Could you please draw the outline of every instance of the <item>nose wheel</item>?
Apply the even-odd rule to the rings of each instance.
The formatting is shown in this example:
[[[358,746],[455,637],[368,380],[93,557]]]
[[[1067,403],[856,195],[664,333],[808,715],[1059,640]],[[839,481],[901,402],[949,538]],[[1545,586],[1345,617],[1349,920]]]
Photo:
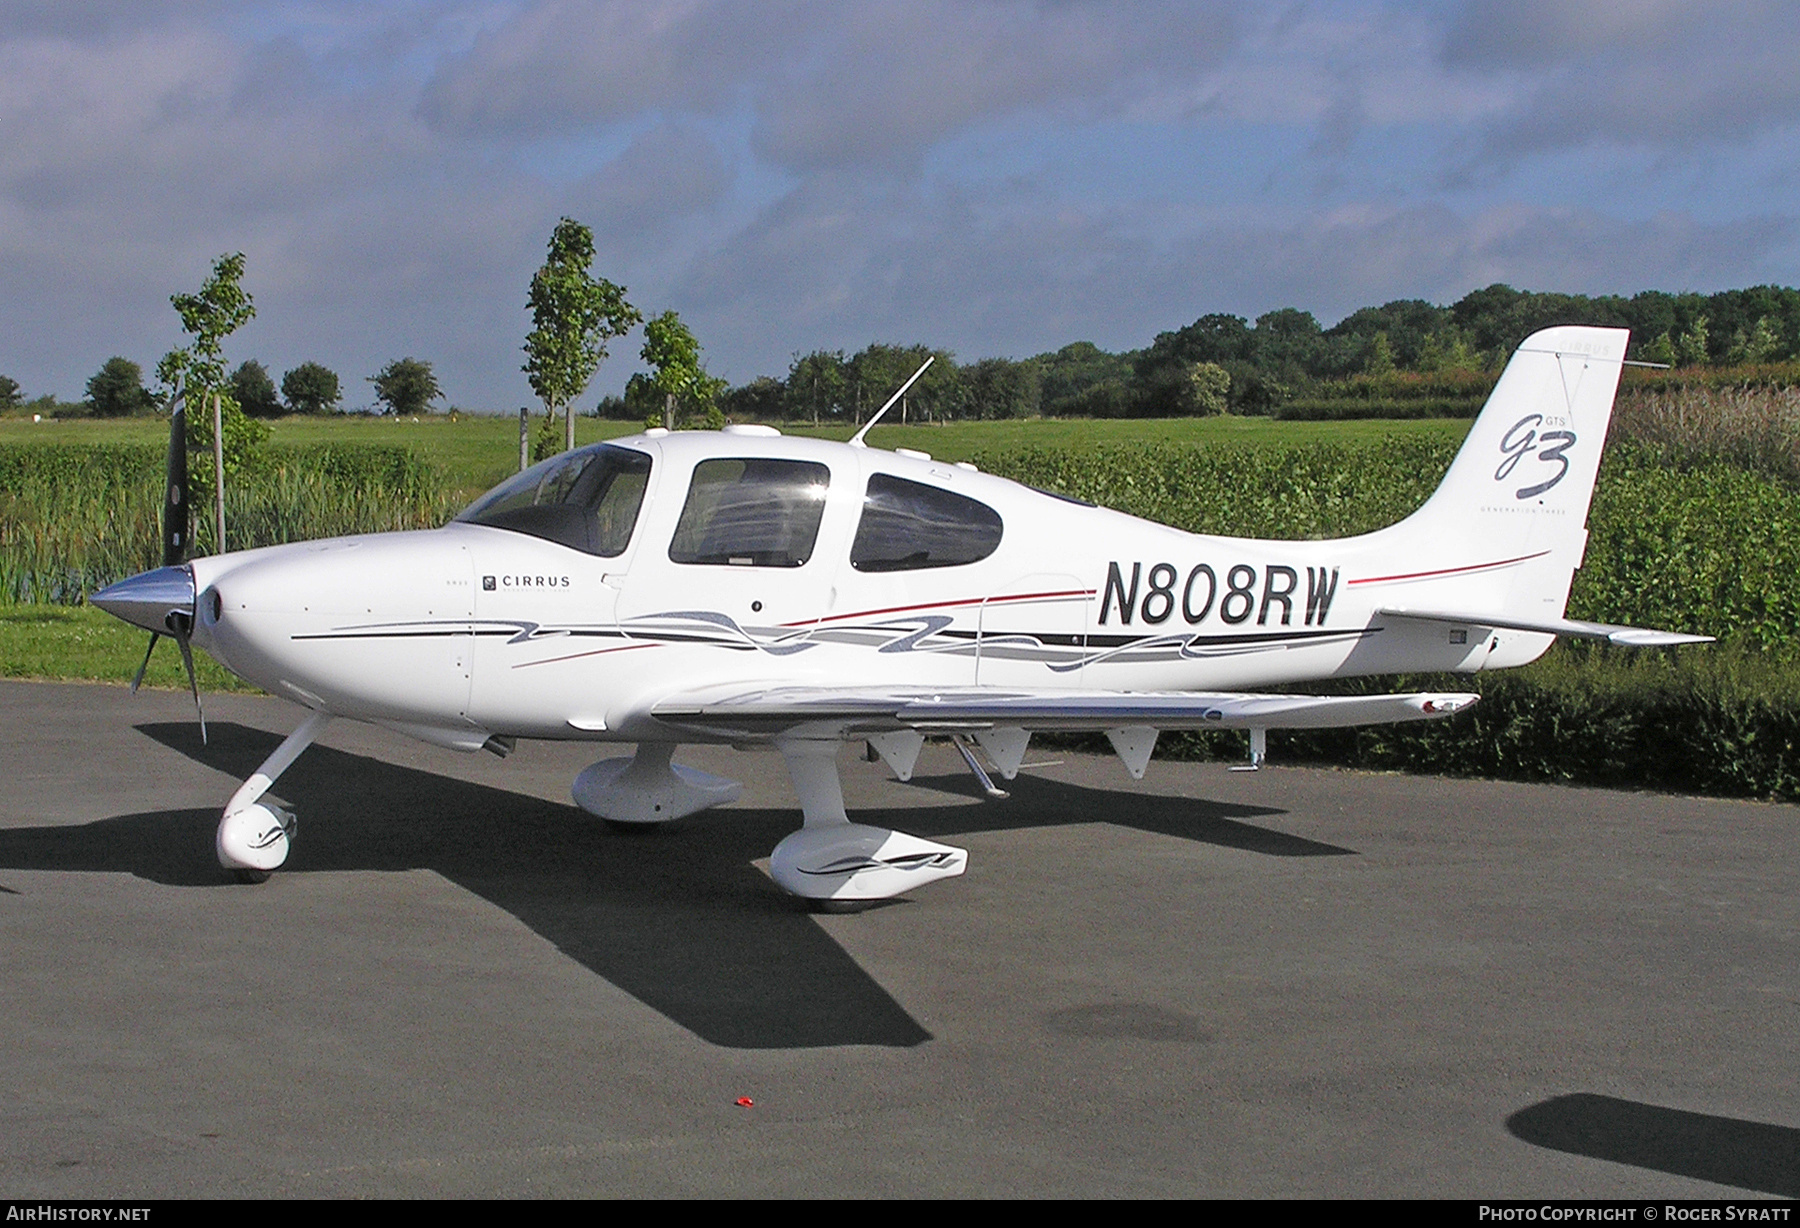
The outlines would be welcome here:
[[[266,883],[271,873],[285,863],[298,828],[294,814],[261,800],[277,778],[286,770],[332,719],[329,713],[319,711],[311,713],[233,795],[225,808],[216,835],[216,854],[220,864],[240,883]]]

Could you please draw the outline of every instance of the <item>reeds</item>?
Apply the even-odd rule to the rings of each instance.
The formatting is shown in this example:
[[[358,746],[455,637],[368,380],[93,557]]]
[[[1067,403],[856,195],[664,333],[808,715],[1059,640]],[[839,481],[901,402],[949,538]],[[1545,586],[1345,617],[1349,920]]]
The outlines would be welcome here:
[[[1620,393],[1609,438],[1637,443],[1656,450],[1667,462],[1684,466],[1719,461],[1800,487],[1800,388],[1747,385],[1735,387],[1691,387],[1626,389]]]
[[[158,565],[163,481],[161,450],[150,446],[31,446],[0,448],[0,602],[80,603],[98,587]],[[439,526],[458,509],[435,472],[400,447],[328,446],[270,450],[259,465],[226,492],[227,545],[243,549],[313,538]],[[194,554],[213,553],[216,537],[208,507],[197,507],[194,519]]]

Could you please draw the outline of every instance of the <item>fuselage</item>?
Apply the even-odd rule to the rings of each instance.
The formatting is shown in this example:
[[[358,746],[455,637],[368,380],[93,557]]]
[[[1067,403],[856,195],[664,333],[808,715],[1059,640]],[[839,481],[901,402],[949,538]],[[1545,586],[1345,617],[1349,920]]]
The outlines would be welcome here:
[[[389,724],[448,745],[479,746],[488,735],[633,741],[671,736],[649,713],[668,694],[713,684],[1007,686],[1121,690],[1249,689],[1332,676],[1414,670],[1467,670],[1531,659],[1548,636],[1485,631],[1462,637],[1377,617],[1382,601],[1448,584],[1501,583],[1528,560],[1402,557],[1378,534],[1333,541],[1265,541],[1201,536],[1046,494],[959,464],[758,431],[638,435],[607,446],[630,453],[642,494],[629,524],[611,523],[603,540],[460,521],[434,531],[343,538],[193,560],[198,599],[193,641],[246,680],[310,707]],[[749,522],[758,515],[800,525],[777,536]],[[770,475],[780,489],[765,495],[751,484]]]

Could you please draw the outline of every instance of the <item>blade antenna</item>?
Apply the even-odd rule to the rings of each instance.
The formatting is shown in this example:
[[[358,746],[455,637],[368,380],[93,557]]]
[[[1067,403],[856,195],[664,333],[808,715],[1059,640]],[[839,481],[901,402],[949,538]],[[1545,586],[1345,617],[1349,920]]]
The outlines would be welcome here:
[[[868,432],[879,420],[905,393],[920,377],[935,359],[935,355],[927,357],[925,361],[914,373],[849,441],[849,445],[855,447],[866,447],[864,440]]]

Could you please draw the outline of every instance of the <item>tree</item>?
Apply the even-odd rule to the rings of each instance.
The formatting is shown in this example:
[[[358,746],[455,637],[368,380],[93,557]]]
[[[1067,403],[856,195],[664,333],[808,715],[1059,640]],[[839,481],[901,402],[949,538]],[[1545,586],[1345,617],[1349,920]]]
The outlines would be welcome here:
[[[1114,405],[1133,367],[1130,356],[1105,352],[1089,341],[1071,343],[1052,353],[1040,354],[1030,360],[1039,372],[1041,408],[1047,414],[1071,413],[1095,416],[1116,416]],[[1111,412],[1092,412],[1091,403],[1097,397]],[[1090,395],[1090,390],[1103,386],[1104,391]]]
[[[1666,330],[1640,348],[1639,360],[1671,367],[1676,364],[1677,356],[1674,344],[1669,333]]]
[[[819,424],[821,412],[833,415],[841,412],[847,386],[844,355],[842,351],[816,351],[804,356],[795,355],[786,382],[790,404],[798,416],[810,416],[815,426]]]
[[[252,358],[241,364],[231,376],[231,386],[233,395],[244,412],[254,418],[272,418],[280,416],[282,408],[276,394],[274,382],[260,363]]]
[[[428,411],[429,402],[443,395],[429,363],[409,356],[392,362],[368,380],[374,384],[377,398],[388,406],[390,412],[398,416],[409,416]]]
[[[0,375],[0,409],[15,409],[21,404],[21,388],[17,381],[8,376]]]
[[[964,391],[961,373],[951,353],[917,344],[907,347],[875,342],[851,357],[845,367],[854,422],[860,423],[875,411],[920,368],[929,356],[935,361],[905,394],[906,408],[895,406],[893,422],[901,422],[903,412],[930,420],[954,418],[963,407]]]
[[[969,416],[979,419],[1029,418],[1038,412],[1041,394],[1039,367],[1031,361],[1018,362],[1003,358],[987,358],[961,369]]]
[[[268,435],[268,426],[246,418],[226,383],[222,347],[223,339],[256,315],[253,301],[240,285],[246,262],[242,252],[220,256],[214,263],[211,276],[196,295],[173,294],[170,301],[193,339],[186,348],[169,351],[157,366],[157,378],[173,391],[179,389],[191,411],[185,417],[189,450],[213,450],[216,462],[211,473],[203,467],[191,476],[190,502],[209,496],[215,501],[216,549],[224,550],[223,477],[237,475],[250,461],[255,449]],[[215,437],[213,417],[208,408],[216,408],[220,429]]]
[[[1704,314],[1694,319],[1690,328],[1677,339],[1675,343],[1678,364],[1682,366],[1695,366],[1707,364],[1709,356],[1709,344],[1708,319]]]
[[[341,399],[340,382],[336,373],[319,363],[308,361],[284,374],[281,385],[282,396],[291,412],[302,414],[321,414],[333,411]]]
[[[735,421],[756,420],[779,421],[785,412],[789,397],[788,390],[781,381],[765,375],[756,377],[747,384],[727,391],[720,399],[721,411]]]
[[[146,410],[155,405],[155,399],[142,385],[142,370],[138,364],[124,357],[114,356],[86,383],[86,394],[93,413],[102,417],[123,417]]]
[[[692,410],[717,412],[715,401],[725,382],[708,376],[701,362],[699,342],[672,309],[646,323],[641,356],[654,369],[649,381],[663,398],[662,425],[670,430],[675,427],[678,406],[685,405]]]
[[[1760,364],[1770,361],[1781,345],[1770,318],[1764,315],[1758,318],[1751,330],[1737,329],[1726,360],[1729,364]]]
[[[1229,373],[1221,366],[1215,363],[1203,362],[1193,364],[1188,371],[1191,412],[1194,416],[1210,416],[1226,413],[1230,386]]]
[[[212,275],[196,295],[173,294],[170,300],[181,319],[185,330],[194,338],[187,348],[169,352],[158,366],[157,377],[170,386],[183,379],[191,403],[198,404],[201,398],[225,390],[226,381],[222,350],[223,339],[256,315],[253,300],[240,284],[246,263],[242,252],[219,257],[214,263]],[[202,414],[190,415],[190,427]]]
[[[1364,307],[1344,318],[1325,333],[1326,337],[1362,341],[1364,346],[1354,351],[1371,374],[1380,374],[1369,349],[1377,336],[1386,336],[1391,364],[1386,370],[1415,367],[1419,352],[1427,336],[1440,331],[1452,322],[1450,310],[1421,300],[1393,300],[1378,307]]]
[[[1395,369],[1393,353],[1388,334],[1385,330],[1374,333],[1370,345],[1365,370],[1370,375],[1390,375]]]
[[[533,277],[527,299],[533,315],[533,327],[523,347],[528,357],[523,367],[534,391],[544,403],[546,420],[553,423],[558,407],[564,408],[567,449],[574,446],[573,400],[585,390],[606,354],[607,343],[639,323],[642,315],[625,300],[625,288],[591,276],[590,269],[595,254],[591,229],[566,217],[559,221],[549,241],[546,262]]]

